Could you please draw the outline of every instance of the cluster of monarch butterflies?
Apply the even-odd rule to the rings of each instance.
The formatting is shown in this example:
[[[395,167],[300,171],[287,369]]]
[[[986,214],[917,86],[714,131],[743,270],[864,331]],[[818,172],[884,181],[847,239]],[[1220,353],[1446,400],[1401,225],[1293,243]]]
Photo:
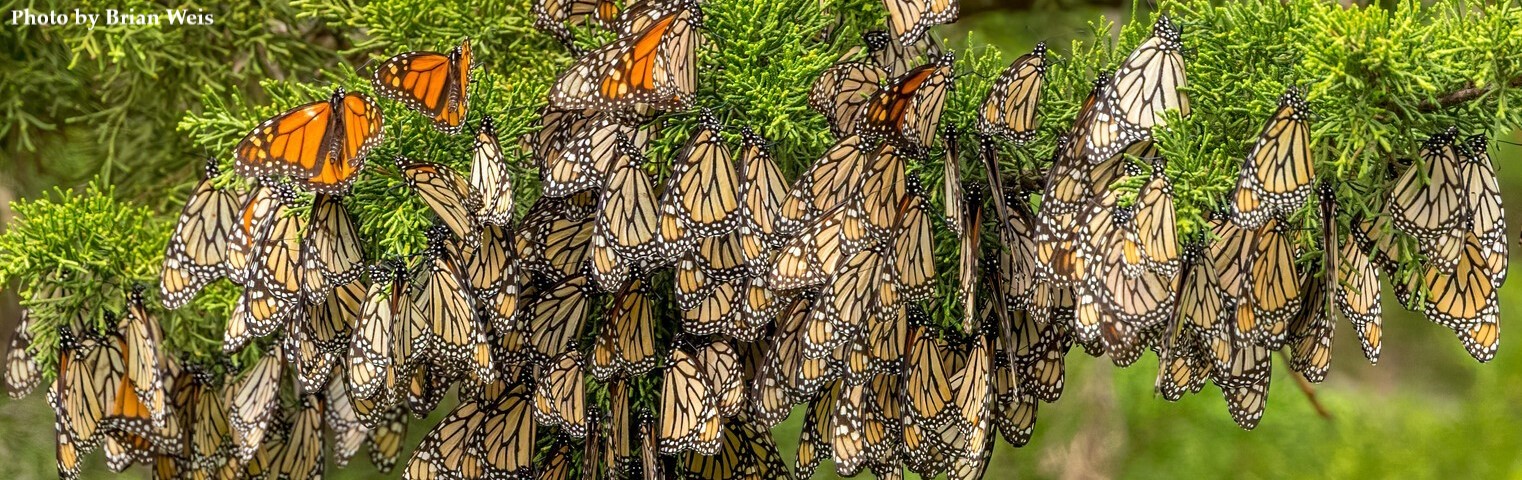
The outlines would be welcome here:
[[[1033,433],[1038,405],[1059,399],[1071,345],[1129,366],[1151,348],[1161,358],[1157,389],[1170,401],[1215,382],[1240,426],[1255,427],[1266,404],[1271,352],[1288,346],[1290,367],[1314,382],[1327,374],[1334,310],[1354,323],[1370,361],[1378,358],[1380,331],[1379,270],[1394,276],[1401,246],[1386,223],[1412,237],[1431,266],[1395,291],[1456,332],[1476,359],[1493,357],[1498,333],[1495,291],[1504,280],[1506,251],[1499,193],[1483,136],[1459,142],[1454,131],[1435,135],[1391,191],[1384,213],[1340,227],[1334,184],[1319,185],[1322,256],[1306,269],[1288,222],[1316,189],[1306,104],[1292,88],[1250,149],[1231,203],[1201,238],[1177,240],[1171,184],[1150,135],[1169,109],[1189,114],[1179,30],[1165,17],[1113,74],[1103,74],[1057,149],[1039,193],[1001,174],[1000,144],[1034,141],[1046,58],[1044,44],[1004,69],[976,113],[973,134],[987,182],[961,181],[961,133],[939,121],[953,79],[954,56],[937,52],[924,27],[956,18],[956,2],[890,3],[890,30],[865,34],[866,60],[844,57],[817,78],[807,104],[827,119],[837,142],[791,183],[783,177],[764,138],[744,127],[733,153],[722,123],[705,109],[664,180],[651,175],[644,149],[657,130],[656,114],[693,111],[702,12],[693,0],[647,1],[621,11],[605,0],[536,4],[537,26],[571,45],[571,25],[590,21],[619,35],[581,58],[554,83],[536,131],[520,139],[539,173],[541,197],[516,221],[512,178],[491,118],[477,121],[468,176],[436,163],[395,159],[395,168],[437,217],[421,256],[368,261],[344,196],[383,133],[381,111],[366,95],[341,91],[260,123],[234,150],[238,173],[258,180],[251,190],[222,184],[215,160],[192,192],[166,250],[159,296],[166,308],[184,307],[203,287],[223,277],[244,288],[225,329],[225,353],[256,346],[263,356],[240,377],[222,381],[211,373],[226,366],[183,365],[163,352],[162,336],[139,288],[110,334],[79,326],[61,331],[59,374],[47,397],[57,412],[59,473],[77,477],[79,458],[103,444],[112,470],[148,463],[158,478],[321,478],[327,429],[339,466],[367,444],[373,463],[388,472],[399,459],[409,416],[427,416],[456,384],[460,401],[426,436],[402,469],[406,478],[783,478],[811,476],[827,456],[842,475],[982,477],[996,435],[1023,446]],[[454,135],[467,126],[471,50],[468,40],[447,53],[408,52],[379,64],[372,87]],[[939,221],[958,234],[957,292],[961,328],[943,332],[921,306],[937,292],[932,226]],[[6,381],[13,394],[31,391],[41,377],[27,347],[32,336],[24,316],[7,359]],[[798,405],[807,405],[795,466],[785,465],[769,431]],[[939,139],[944,156],[944,211],[933,215],[926,188],[914,175]],[[1120,206],[1118,182],[1151,171],[1131,206]],[[981,244],[990,199],[998,245]]]

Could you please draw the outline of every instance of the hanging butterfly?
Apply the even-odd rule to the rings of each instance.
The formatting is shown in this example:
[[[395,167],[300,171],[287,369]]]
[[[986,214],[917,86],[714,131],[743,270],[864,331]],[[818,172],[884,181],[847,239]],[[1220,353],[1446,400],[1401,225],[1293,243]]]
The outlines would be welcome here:
[[[12,399],[20,399],[30,394],[41,381],[41,370],[32,351],[31,310],[27,308],[23,308],[18,322],[8,342],[4,375],[7,392]]]
[[[395,158],[395,164],[402,173],[407,183],[424,201],[455,237],[470,246],[479,243],[479,225],[474,213],[480,210],[480,199],[474,192],[466,179],[453,170],[443,165],[427,162],[412,162],[400,156]]]
[[[467,38],[448,53],[421,51],[407,52],[387,59],[376,70],[372,79],[372,86],[381,96],[402,103],[411,109],[428,116],[437,129],[452,134],[458,132],[465,119],[468,107],[469,72],[472,65],[470,42]]]
[[[579,439],[588,435],[589,421],[583,369],[584,365],[581,353],[574,345],[553,359],[538,381],[534,394],[532,417],[541,425],[558,427],[562,433]]]
[[[548,94],[551,108],[571,110],[588,109],[611,113],[637,113],[644,108],[669,111],[682,110],[691,105],[696,87],[696,52],[702,15],[696,2],[688,0],[652,3],[651,7],[641,13],[640,28],[623,34],[616,40],[582,57],[556,80]]]
[[[808,100],[809,106],[828,120],[832,132],[836,138],[843,138],[854,133],[864,105],[879,91],[883,83],[889,78],[889,74],[880,67],[863,62],[843,61],[833,65],[820,74],[812,85]]]
[[[775,219],[777,223],[777,235],[784,237],[793,237],[828,211],[845,203],[858,193],[864,172],[870,163],[870,148],[859,135],[851,135],[838,141],[795,180],[781,204],[779,214]]]
[[[237,222],[239,207],[236,193],[229,189],[217,188],[214,182],[220,171],[215,159],[208,159],[202,179],[193,189],[180,215],[166,250],[160,281],[161,297],[166,308],[176,309],[186,304],[206,285],[223,276],[230,236]]]
[[[1241,168],[1232,203],[1232,220],[1246,228],[1257,228],[1271,216],[1285,216],[1297,210],[1309,196],[1315,176],[1314,163],[1310,150],[1309,112],[1303,99],[1296,88],[1290,87],[1280,98],[1278,108],[1263,129]]]
[[[741,175],[742,221],[752,233],[759,235],[764,245],[773,246],[780,243],[782,226],[779,216],[787,194],[788,184],[772,157],[768,142],[748,127],[741,127],[742,145],[738,167]]]
[[[302,311],[301,270],[299,261],[301,232],[307,229],[308,218],[291,212],[296,206],[295,193],[283,183],[273,194],[276,204],[267,212],[268,220],[261,223],[251,243],[243,293],[239,298],[224,333],[223,351],[227,353],[236,352],[253,339],[269,335]]]
[[[955,59],[954,55],[948,53],[893,79],[885,88],[875,93],[864,107],[856,128],[858,133],[869,139],[882,139],[928,149],[934,139],[942,110],[953,80],[952,70]]]
[[[595,220],[590,241],[593,279],[604,289],[611,290],[622,284],[631,271],[645,269],[649,263],[654,261],[663,244],[659,229],[662,222],[653,179],[643,169],[647,160],[628,140],[620,140],[618,158],[612,166],[599,198]]]
[[[587,368],[598,380],[607,380],[617,376],[629,378],[640,376],[654,368],[657,360],[654,303],[645,280],[641,278],[631,278],[613,297],[613,304],[600,327],[594,342],[590,361]]]
[[[487,327],[477,313],[475,300],[469,289],[468,280],[455,257],[446,251],[447,235],[442,227],[436,226],[429,231],[428,262],[429,268],[420,287],[421,292],[416,301],[417,315],[413,315],[411,326],[413,336],[409,341],[414,357],[425,358],[435,366],[442,367],[445,376],[454,376],[469,373],[482,384],[492,382],[495,374],[486,333]],[[418,358],[406,358],[410,362]]]
[[[489,117],[483,117],[478,127],[472,151],[471,173],[469,181],[473,192],[479,197],[479,209],[475,212],[479,222],[484,225],[506,226],[510,224],[514,211],[514,195],[512,175],[503,156],[494,121]]]
[[[260,445],[264,443],[278,408],[282,374],[282,355],[278,345],[260,358],[241,380],[232,385],[227,398],[229,415],[237,457],[241,462],[248,462],[259,450]]]
[[[671,352],[664,370],[660,398],[660,422],[657,434],[659,449],[663,454],[674,454],[685,451],[690,451],[705,455],[717,454],[720,446],[721,422],[717,409],[718,403],[712,380],[698,358],[681,346],[676,346]]]
[[[322,303],[334,287],[340,288],[359,279],[362,272],[363,253],[357,225],[340,197],[319,194],[313,201],[311,218],[301,240],[300,262],[302,267],[302,292],[307,302]]]
[[[358,174],[369,151],[383,140],[382,119],[380,111],[368,97],[359,93],[347,93],[339,87],[329,99],[300,106],[262,122],[234,147],[235,161],[238,173],[246,177],[287,176],[318,193],[340,194],[347,190]]]
[[[1015,59],[997,78],[981,105],[974,119],[975,127],[980,134],[1000,137],[1019,143],[1024,143],[1034,139],[1037,126],[1037,112],[1046,70],[1046,42],[1038,42],[1032,52]]]
[[[1460,151],[1464,163],[1463,169],[1466,184],[1467,200],[1474,221],[1471,229],[1480,240],[1488,269],[1497,288],[1505,283],[1508,267],[1508,245],[1505,239],[1506,226],[1499,184],[1488,151],[1487,138],[1483,135],[1474,135],[1465,140]]]
[[[672,171],[660,200],[663,241],[680,246],[689,240],[725,235],[741,224],[740,177],[727,146],[719,134],[722,127],[709,110],[699,113],[697,131],[677,155],[672,165]],[[673,223],[687,235],[675,238],[665,233],[667,223]]]

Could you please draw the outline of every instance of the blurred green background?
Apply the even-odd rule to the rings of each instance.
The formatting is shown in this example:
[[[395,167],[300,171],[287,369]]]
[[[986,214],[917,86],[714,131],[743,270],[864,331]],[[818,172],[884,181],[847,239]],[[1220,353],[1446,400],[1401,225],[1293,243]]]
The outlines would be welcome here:
[[[1174,404],[1152,394],[1157,359],[1150,356],[1125,371],[1074,351],[1068,359],[1068,386],[1060,402],[1041,407],[1035,436],[1027,447],[1015,449],[1000,441],[992,459],[988,478],[1330,478],[1522,478],[1522,351],[1507,342],[1491,364],[1479,365],[1467,355],[1450,332],[1398,307],[1386,285],[1385,342],[1380,364],[1372,367],[1363,359],[1349,325],[1338,323],[1332,374],[1314,391],[1332,417],[1320,418],[1278,359],[1266,417],[1254,432],[1243,431],[1233,423],[1215,386]],[[98,173],[113,171],[128,178],[151,177],[152,172],[135,171],[129,159],[110,164],[104,159],[133,157],[92,147],[98,139],[86,118],[77,118],[25,135],[10,124],[0,134],[0,224],[10,221],[9,200],[34,196],[56,185],[77,186]],[[1059,47],[1087,31],[1086,24],[1102,15],[1124,21],[1128,9],[1099,2],[1054,8],[1046,2],[1001,2],[968,2],[960,23],[939,30],[944,38],[961,39],[972,33],[974,50],[988,43],[1008,52],[1026,51],[1039,39]],[[39,392],[19,402],[0,397],[0,478],[19,480],[54,477],[52,415]],[[1514,238],[1522,197],[1522,170],[1511,164],[1522,152],[1517,131],[1498,142],[1495,158]],[[773,432],[786,457],[791,461],[803,414],[801,409]],[[1502,318],[1513,319],[1522,300],[1522,284],[1513,281],[1500,291]],[[165,184],[180,183],[198,170],[199,158],[186,157],[183,164],[154,162],[169,171]],[[328,472],[330,478],[373,478],[379,474],[358,458],[353,466]],[[14,294],[7,290],[0,308],[0,328],[9,333],[17,316]],[[91,456],[83,478],[112,478],[98,453]],[[442,413],[412,424],[412,446]],[[27,110],[28,99],[4,98],[0,106],[10,113]],[[161,92],[177,102],[195,103],[194,89]],[[11,32],[2,37],[5,42],[50,41]],[[827,462],[815,478],[836,478]],[[14,55],[0,59],[0,65],[25,63]],[[147,477],[139,466],[120,478]],[[51,110],[38,115],[68,118],[68,113]],[[12,43],[0,46],[6,53],[20,50]],[[173,124],[157,126],[172,136]],[[0,2],[6,11],[18,2]],[[6,96],[26,94],[8,89]]]

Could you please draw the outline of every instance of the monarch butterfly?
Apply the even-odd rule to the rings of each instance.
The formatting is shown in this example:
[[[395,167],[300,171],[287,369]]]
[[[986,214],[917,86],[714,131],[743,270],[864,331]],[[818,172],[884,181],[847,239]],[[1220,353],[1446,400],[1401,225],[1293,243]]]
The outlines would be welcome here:
[[[468,368],[481,383],[489,383],[495,374],[486,335],[486,327],[477,316],[475,301],[469,289],[467,280],[458,263],[445,249],[446,235],[441,227],[435,226],[429,233],[429,270],[420,286],[421,292],[416,301],[417,314],[412,316],[412,331],[414,335],[410,340],[414,355],[423,355],[435,365],[446,367],[446,376],[460,373],[452,368]]]
[[[587,204],[595,208],[597,195],[584,194],[563,199],[541,197],[529,211],[516,230],[518,256],[522,268],[553,279],[565,278],[580,272],[586,259],[595,225],[594,217],[585,213],[591,209],[582,210]]]
[[[964,198],[963,216],[956,220],[961,226],[959,236],[959,277],[958,290],[963,309],[962,326],[963,334],[978,330],[976,297],[979,261],[981,254],[981,245],[983,214],[983,199],[985,188],[982,183],[974,183],[969,186]]]
[[[1421,251],[1446,268],[1450,268],[1458,261],[1463,241],[1461,228],[1469,215],[1463,161],[1460,157],[1460,147],[1455,144],[1457,129],[1450,129],[1434,135],[1424,142],[1420,153],[1422,165],[1411,167],[1397,180],[1389,194],[1387,206],[1394,226],[1416,238]]]
[[[291,439],[293,426],[292,422],[279,412],[279,406],[277,401],[276,411],[272,415],[271,423],[261,445],[257,445],[257,452],[241,466],[245,467],[240,478],[265,478],[274,476],[273,471],[278,454]]]
[[[514,206],[513,179],[503,156],[494,121],[489,117],[484,117],[481,121],[477,129],[473,147],[470,180],[471,189],[480,197],[479,209],[476,213],[479,222],[485,225],[507,226],[511,222]]]
[[[126,314],[117,325],[122,345],[123,361],[125,365],[125,384],[131,384],[131,390],[117,392],[118,397],[128,394],[135,395],[136,408],[142,408],[151,418],[151,429],[164,429],[170,412],[170,397],[165,377],[167,364],[163,351],[163,336],[157,319],[150,316],[143,295],[143,287],[137,284],[128,295]],[[124,403],[119,397],[116,403]]]
[[[224,336],[223,352],[236,352],[254,338],[269,335],[300,311],[301,291],[301,272],[299,261],[301,232],[307,228],[307,217],[291,213],[295,206],[295,194],[287,187],[280,187],[274,195],[279,203],[268,212],[269,220],[264,223],[254,239],[246,275],[246,283],[235,312],[241,310],[242,315],[233,315]]]
[[[730,342],[722,340],[715,340],[697,351],[695,357],[711,382],[715,397],[717,414],[721,417],[726,418],[737,416],[744,405],[743,372],[741,368],[739,354]]]
[[[843,62],[833,65],[820,74],[812,85],[808,99],[809,106],[828,120],[833,135],[838,139],[854,134],[863,107],[880,88],[889,76],[888,72],[877,66],[862,62]]]
[[[1114,195],[1107,195],[1090,209],[1082,235],[1089,238],[1085,253],[1089,270],[1085,280],[1078,288],[1079,304],[1078,317],[1081,334],[1095,328],[1113,362],[1121,366],[1129,365],[1139,357],[1146,345],[1145,335],[1163,321],[1170,312],[1175,299],[1172,280],[1145,268],[1145,249],[1135,229],[1134,210],[1114,206]]]
[[[119,391],[127,372],[120,341],[88,331],[80,338],[68,340],[60,360],[60,368],[55,385],[56,413],[69,433],[71,445],[80,456],[88,454],[104,442],[115,423],[109,418],[117,404],[117,396],[131,396],[131,390]],[[113,315],[107,315],[107,322],[115,322]],[[61,331],[61,337],[72,337]],[[60,467],[66,457],[60,456]]]
[[[320,303],[305,303],[306,315],[297,315],[286,327],[286,334],[282,341],[289,362],[294,369],[298,392],[308,393],[321,392],[333,374],[333,369],[349,348],[349,341],[365,297],[365,285],[358,278],[351,282],[340,285]]]
[[[1164,112],[1168,110],[1178,110],[1181,116],[1188,116],[1190,112],[1187,95],[1182,94],[1187,85],[1180,40],[1181,30],[1166,16],[1161,16],[1154,23],[1152,35],[1132,52],[1117,70],[1110,99],[1122,115],[1117,119],[1138,129],[1147,137],[1153,127],[1164,125]]]
[[[643,169],[646,160],[628,141],[619,141],[619,155],[600,194],[595,224],[591,238],[594,277],[602,287],[610,289],[620,285],[630,269],[641,268],[656,255],[662,245],[658,236],[659,211],[653,181]],[[604,249],[611,251],[612,255],[598,253]]]
[[[10,338],[6,355],[5,374],[6,387],[11,398],[19,399],[30,394],[41,381],[41,373],[40,368],[31,350],[33,335],[30,330],[31,318],[30,309],[23,308],[17,325]]]
[[[953,398],[954,391],[949,380],[944,357],[945,342],[935,337],[929,326],[912,319],[908,336],[909,352],[904,364],[902,397],[904,409],[902,413],[906,423],[918,424],[924,428],[934,428],[948,424],[956,413]]]
[[[874,243],[884,241],[890,238],[897,224],[899,208],[905,196],[906,181],[905,170],[907,161],[904,153],[891,145],[882,145],[874,155],[862,181],[859,199],[852,201],[853,207],[861,210],[861,216],[865,221],[864,226],[868,227],[868,234]]]
[[[609,114],[566,112],[551,112],[546,115],[544,131],[552,132],[549,140],[538,152],[542,195],[559,198],[600,187],[619,153],[617,148],[618,136],[622,135],[635,145],[637,151],[644,151],[652,132],[652,127],[638,127],[626,125],[616,116]],[[564,117],[574,117],[567,120],[559,120]]]
[[[474,195],[468,182],[455,171],[442,165],[426,162],[411,162],[402,157],[397,157],[395,161],[397,168],[401,170],[409,186],[419,194],[425,202],[455,237],[463,241],[468,245],[474,245],[479,241],[478,234],[479,226],[473,213],[479,210],[480,198]]]
[[[1213,262],[1207,259],[1203,241],[1192,241],[1185,246],[1182,253],[1178,292],[1171,325],[1167,332],[1155,387],[1162,396],[1170,401],[1177,401],[1185,391],[1197,392],[1201,390],[1205,381],[1214,375],[1211,352],[1214,345],[1210,343],[1217,328],[1222,328],[1222,295]]]
[[[323,456],[323,428],[322,421],[324,409],[322,402],[314,398],[303,396],[299,403],[299,407],[291,411],[293,418],[287,440],[281,443],[273,458],[271,476],[275,478],[304,479],[322,479],[325,462]]]
[[[406,404],[413,414],[419,418],[427,416],[437,407],[444,397],[449,386],[460,378],[457,366],[443,366],[428,362],[419,362],[410,367],[410,375],[406,389]]]
[[[1115,168],[1109,161],[1131,145],[1147,139],[1150,134],[1139,127],[1122,121],[1123,113],[1117,104],[1114,91],[1119,80],[1107,72],[1101,72],[1093,83],[1090,94],[1081,105],[1073,126],[1065,140],[1054,153],[1061,162],[1076,170],[1079,165],[1100,166],[1094,169],[1107,173]],[[1095,173],[1088,173],[1089,178],[1095,178]]]
[[[657,110],[682,110],[691,104],[696,85],[696,44],[700,41],[696,31],[701,25],[701,13],[696,2],[682,0],[674,2],[651,3],[648,11],[639,13],[650,20],[629,24],[638,30],[623,33],[618,39],[584,56],[556,80],[549,93],[550,106],[559,109],[586,109],[623,113],[646,107]]]
[[[661,223],[676,222],[689,234],[698,238],[712,237],[727,234],[740,225],[740,178],[726,145],[719,135],[721,126],[708,110],[699,115],[697,131],[678,154],[672,166],[672,172],[661,198]],[[664,238],[669,242],[673,238]]]
[[[664,454],[674,454],[689,450],[704,455],[717,455],[720,445],[720,419],[717,409],[718,403],[713,381],[699,360],[680,345],[671,351],[664,370],[661,390],[660,425],[658,431],[659,450]]]
[[[1270,357],[1272,349],[1243,340],[1232,347],[1231,359],[1231,368],[1222,372],[1217,381],[1226,400],[1229,412],[1238,425],[1247,430],[1253,430],[1261,419],[1266,406],[1270,380]]]
[[[1252,314],[1244,319],[1244,315],[1238,315],[1237,324],[1239,329],[1250,334],[1255,341],[1275,350],[1283,345],[1289,319],[1299,311],[1303,300],[1302,290],[1299,285],[1301,275],[1296,263],[1297,254],[1282,225],[1270,220],[1255,233],[1256,244],[1251,254],[1251,283],[1248,298],[1252,304]]]
[[[238,462],[232,460],[234,449],[226,398],[206,367],[188,364],[174,380],[174,410],[186,432],[182,471],[187,470],[192,478],[228,478],[236,475],[234,470],[239,467]]]
[[[244,285],[247,280],[248,269],[253,253],[256,238],[270,218],[270,212],[281,203],[275,195],[275,188],[261,184],[248,194],[246,198],[241,200],[236,212],[235,223],[228,237],[227,250],[223,266],[225,274],[229,280],[238,285]]]
[[[759,235],[766,245],[776,245],[780,243],[782,226],[779,217],[781,206],[787,194],[788,184],[773,159],[767,141],[748,127],[741,127],[742,144],[738,167],[741,175],[742,219],[754,234]]]
[[[1310,193],[1315,176],[1314,163],[1310,150],[1309,112],[1305,101],[1294,87],[1290,87],[1280,98],[1278,108],[1264,127],[1241,168],[1232,202],[1232,220],[1246,228],[1257,228],[1271,216],[1289,214],[1302,205]]]
[[[335,463],[341,468],[347,465],[350,459],[359,451],[367,437],[369,428],[363,424],[348,394],[347,380],[337,379],[327,385],[327,389],[322,397],[323,422],[333,433],[333,451]]]
[[[857,126],[857,132],[868,139],[885,139],[891,142],[899,142],[918,147],[929,147],[934,139],[944,103],[953,80],[952,71],[955,56],[948,53],[893,79],[886,88],[875,93],[864,107]]]
[[[532,294],[525,294],[530,299],[527,322],[530,343],[534,362],[544,362],[567,350],[573,340],[581,337],[581,330],[588,314],[589,303],[591,302],[587,275],[575,275],[553,283],[534,285]]]
[[[1155,157],[1152,166],[1151,177],[1138,193],[1134,222],[1139,234],[1147,268],[1170,278],[1175,276],[1179,269],[1179,243],[1176,237],[1176,217],[1172,184],[1165,173],[1161,157]]]
[[[721,443],[714,454],[708,455],[697,452],[688,452],[680,458],[685,478],[705,478],[726,479],[753,478],[786,479],[790,480],[794,477],[784,462],[771,435],[759,427],[750,419],[742,415],[723,422]],[[656,470],[647,470],[646,479],[663,478],[649,473]]]
[[[482,230],[480,244],[473,249],[468,248],[464,266],[467,282],[480,310],[484,311],[490,327],[501,330],[508,329],[511,320],[518,309],[520,269],[511,226],[486,225]]]
[[[238,201],[233,190],[216,188],[214,181],[220,172],[215,159],[209,159],[204,169],[203,179],[195,186],[180,215],[166,250],[160,281],[160,288],[165,308],[176,309],[187,303],[205,286],[223,275],[229,239],[237,221]]]
[[[644,278],[631,278],[614,294],[612,307],[599,328],[594,342],[588,370],[599,380],[607,380],[617,376],[632,378],[643,374],[654,368],[656,361],[654,304]]]
[[[402,366],[406,359],[403,346],[398,342],[411,342],[397,333],[395,325],[411,325],[421,313],[416,310],[407,283],[408,275],[400,261],[393,260],[377,266],[371,270],[371,282],[348,351],[346,374],[349,392],[354,397],[370,400],[382,405],[394,402],[394,394],[407,375]]]
[[[1002,437],[1013,446],[1023,446],[1028,442],[1033,431],[1039,402],[1032,394],[1023,391],[1015,367],[1006,355],[993,355],[992,423]]]
[[[795,470],[801,477],[808,478],[813,477],[822,459],[833,456],[833,444],[829,442],[830,430],[831,410],[838,399],[842,381],[833,383],[809,403],[795,454]]]
[[[1032,52],[1015,59],[999,76],[982,103],[974,120],[975,127],[980,134],[1001,137],[1020,143],[1024,143],[1034,139],[1037,126],[1037,112],[1046,69],[1046,42],[1038,42]]]
[[[352,283],[360,277],[363,254],[356,224],[340,198],[328,195],[317,195],[313,202],[311,219],[301,241],[300,259],[303,272],[302,291],[307,302],[320,302],[329,295],[331,287]]]
[[[1337,263],[1337,278],[1333,298],[1340,312],[1357,330],[1364,355],[1374,364],[1378,361],[1382,339],[1382,301],[1378,273],[1362,242],[1357,241],[1355,234],[1351,232],[1342,244]]]
[[[841,205],[822,215],[802,232],[781,247],[778,254],[774,258],[768,276],[768,286],[775,290],[786,291],[822,284],[837,272],[843,261],[866,247],[868,234],[859,212],[846,205]]]
[[[978,335],[972,340],[973,344],[964,367],[950,377],[949,381],[953,393],[952,404],[956,407],[957,415],[953,420],[957,428],[965,438],[965,447],[979,455],[984,444],[989,435],[989,423],[990,397],[992,392],[991,375],[992,352],[987,335]]]
[[[1463,246],[1456,263],[1450,271],[1435,263],[1427,265],[1423,278],[1430,294],[1424,301],[1423,310],[1428,319],[1454,330],[1460,337],[1471,356],[1482,362],[1487,362],[1494,358],[1499,340],[1499,330],[1496,285],[1487,267],[1485,248],[1474,231],[1467,231],[1463,238]]]
[[[870,160],[862,150],[867,147],[859,135],[851,135],[838,141],[795,180],[780,208],[780,214],[776,217],[781,237],[792,237],[827,211],[850,200],[858,191],[862,176]]]
[[[964,215],[963,210],[963,187],[961,177],[959,130],[953,125],[948,125],[943,128],[942,136],[945,153],[943,175],[943,191],[944,217],[949,228],[955,233],[959,235],[963,233],[962,219]]]
[[[555,38],[574,52],[574,37],[567,25],[575,25],[589,22],[605,28],[611,27],[619,15],[619,6],[613,0],[537,0],[533,7],[535,28]]]
[[[873,317],[878,311],[881,298],[882,283],[886,279],[882,271],[886,261],[884,253],[878,249],[867,249],[856,253],[845,260],[839,270],[827,282],[820,292],[818,301],[813,305],[804,329],[803,353],[808,358],[823,358],[860,336],[867,318]]]
[[[895,40],[903,44],[912,44],[928,33],[928,28],[934,25],[954,23],[959,16],[960,4],[958,0],[936,0],[923,2],[902,0],[884,0],[884,4],[888,11],[888,24]]]
[[[532,415],[535,421],[543,425],[559,427],[561,432],[572,437],[581,438],[588,435],[588,425],[593,422],[588,422],[582,353],[574,346],[554,358],[535,388]]]
[[[537,436],[536,425],[531,418],[528,386],[524,381],[509,385],[499,381],[486,386],[480,396],[461,402],[425,436],[413,453],[404,472],[407,479],[448,478],[451,472],[476,471],[489,478],[522,478],[530,475],[534,453],[534,443]]]
[[[237,457],[241,462],[248,462],[259,450],[260,445],[265,443],[266,433],[270,431],[271,421],[278,407],[283,365],[281,351],[278,345],[265,353],[241,380],[234,384],[227,398],[229,415]]]
[[[246,177],[285,175],[318,193],[340,194],[347,190],[361,169],[366,156],[383,138],[382,119],[380,111],[368,97],[359,93],[347,93],[338,87],[329,99],[299,106],[262,122],[234,148],[237,172]]]
[[[775,329],[758,340],[758,349],[764,353],[755,376],[747,386],[747,395],[755,420],[764,427],[770,428],[787,417],[797,399],[788,383],[801,355],[800,340],[796,334],[803,324],[809,303],[797,298],[779,319]],[[793,315],[797,308],[801,308],[801,314]]]
[[[895,449],[888,427],[879,414],[873,410],[875,406],[872,392],[869,383],[844,386],[829,421],[833,428],[829,431],[830,450],[836,461],[836,472],[842,475],[854,476],[873,463],[877,463]]]
[[[1072,286],[1083,271],[1083,265],[1076,255],[1078,244],[1075,238],[1083,212],[1091,199],[1100,194],[1120,173],[1117,167],[1123,155],[1144,158],[1155,156],[1156,150],[1150,142],[1139,141],[1095,166],[1082,166],[1078,163],[1083,154],[1070,151],[1078,137],[1060,141],[1043,191],[1041,207],[1035,223],[1039,276],[1060,286]],[[1102,75],[1084,110],[1080,111],[1080,120],[1092,107],[1093,95],[1103,88],[1102,83],[1109,81]]]
[[[365,442],[367,446],[369,459],[379,472],[388,473],[394,468],[400,455],[403,443],[406,437],[407,426],[406,411],[401,408],[394,408],[384,415],[384,422],[368,430]]]
[[[402,103],[411,109],[428,116],[436,128],[447,133],[457,133],[464,121],[468,105],[469,72],[472,62],[470,42],[468,37],[447,54],[434,52],[420,51],[407,52],[390,58],[378,67],[372,79],[372,87],[382,96]]]
[[[1496,286],[1501,286],[1506,280],[1508,267],[1508,245],[1504,238],[1506,229],[1500,189],[1488,151],[1487,140],[1484,135],[1476,135],[1468,138],[1464,143],[1461,150],[1467,195],[1466,199],[1473,218],[1472,230],[1480,240],[1486,259],[1486,265]]]
[[[1311,383],[1323,382],[1330,367],[1332,342],[1334,326],[1330,312],[1329,295],[1327,281],[1317,275],[1322,269],[1320,265],[1313,263],[1312,268],[1307,269],[1301,285],[1302,301],[1300,308],[1290,320],[1287,326],[1287,344],[1290,350],[1289,364],[1291,369],[1300,374]]]
[[[744,342],[755,341],[763,332],[763,327],[772,322],[779,310],[791,296],[774,291],[767,286],[765,276],[753,275],[746,278],[734,280],[740,292],[737,302],[738,317],[736,320],[738,331],[733,332],[736,340]]]
[[[735,283],[727,281],[719,282],[711,282],[705,279],[708,275],[704,269],[687,266],[693,261],[685,259],[679,264],[677,275],[678,288],[677,295],[679,309],[686,302],[691,302],[691,308],[682,309],[681,317],[683,330],[692,335],[709,335],[727,332],[737,333],[739,293],[739,289]],[[694,288],[694,291],[686,291],[682,288]]]
[[[934,245],[930,219],[926,209],[926,201],[922,187],[916,177],[910,176],[905,189],[905,193],[897,209],[892,245],[892,280],[900,302],[915,302],[927,299],[933,294],[936,271],[934,259]]]

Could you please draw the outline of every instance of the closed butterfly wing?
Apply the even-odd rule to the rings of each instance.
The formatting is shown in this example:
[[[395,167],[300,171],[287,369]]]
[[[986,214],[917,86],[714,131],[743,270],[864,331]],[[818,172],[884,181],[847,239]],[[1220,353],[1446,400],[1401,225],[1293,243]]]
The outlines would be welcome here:
[[[997,78],[981,105],[974,119],[975,128],[982,134],[997,136],[1020,143],[1034,139],[1037,126],[1037,113],[1046,67],[1046,44],[1039,41],[1032,52],[1017,58]]]
[[[203,179],[194,187],[180,215],[167,247],[160,280],[160,290],[165,308],[176,309],[186,304],[206,285],[224,275],[224,262],[227,258],[230,238],[237,224],[239,209],[237,196],[229,189],[216,188],[214,181],[219,173],[216,160],[208,160]]]

